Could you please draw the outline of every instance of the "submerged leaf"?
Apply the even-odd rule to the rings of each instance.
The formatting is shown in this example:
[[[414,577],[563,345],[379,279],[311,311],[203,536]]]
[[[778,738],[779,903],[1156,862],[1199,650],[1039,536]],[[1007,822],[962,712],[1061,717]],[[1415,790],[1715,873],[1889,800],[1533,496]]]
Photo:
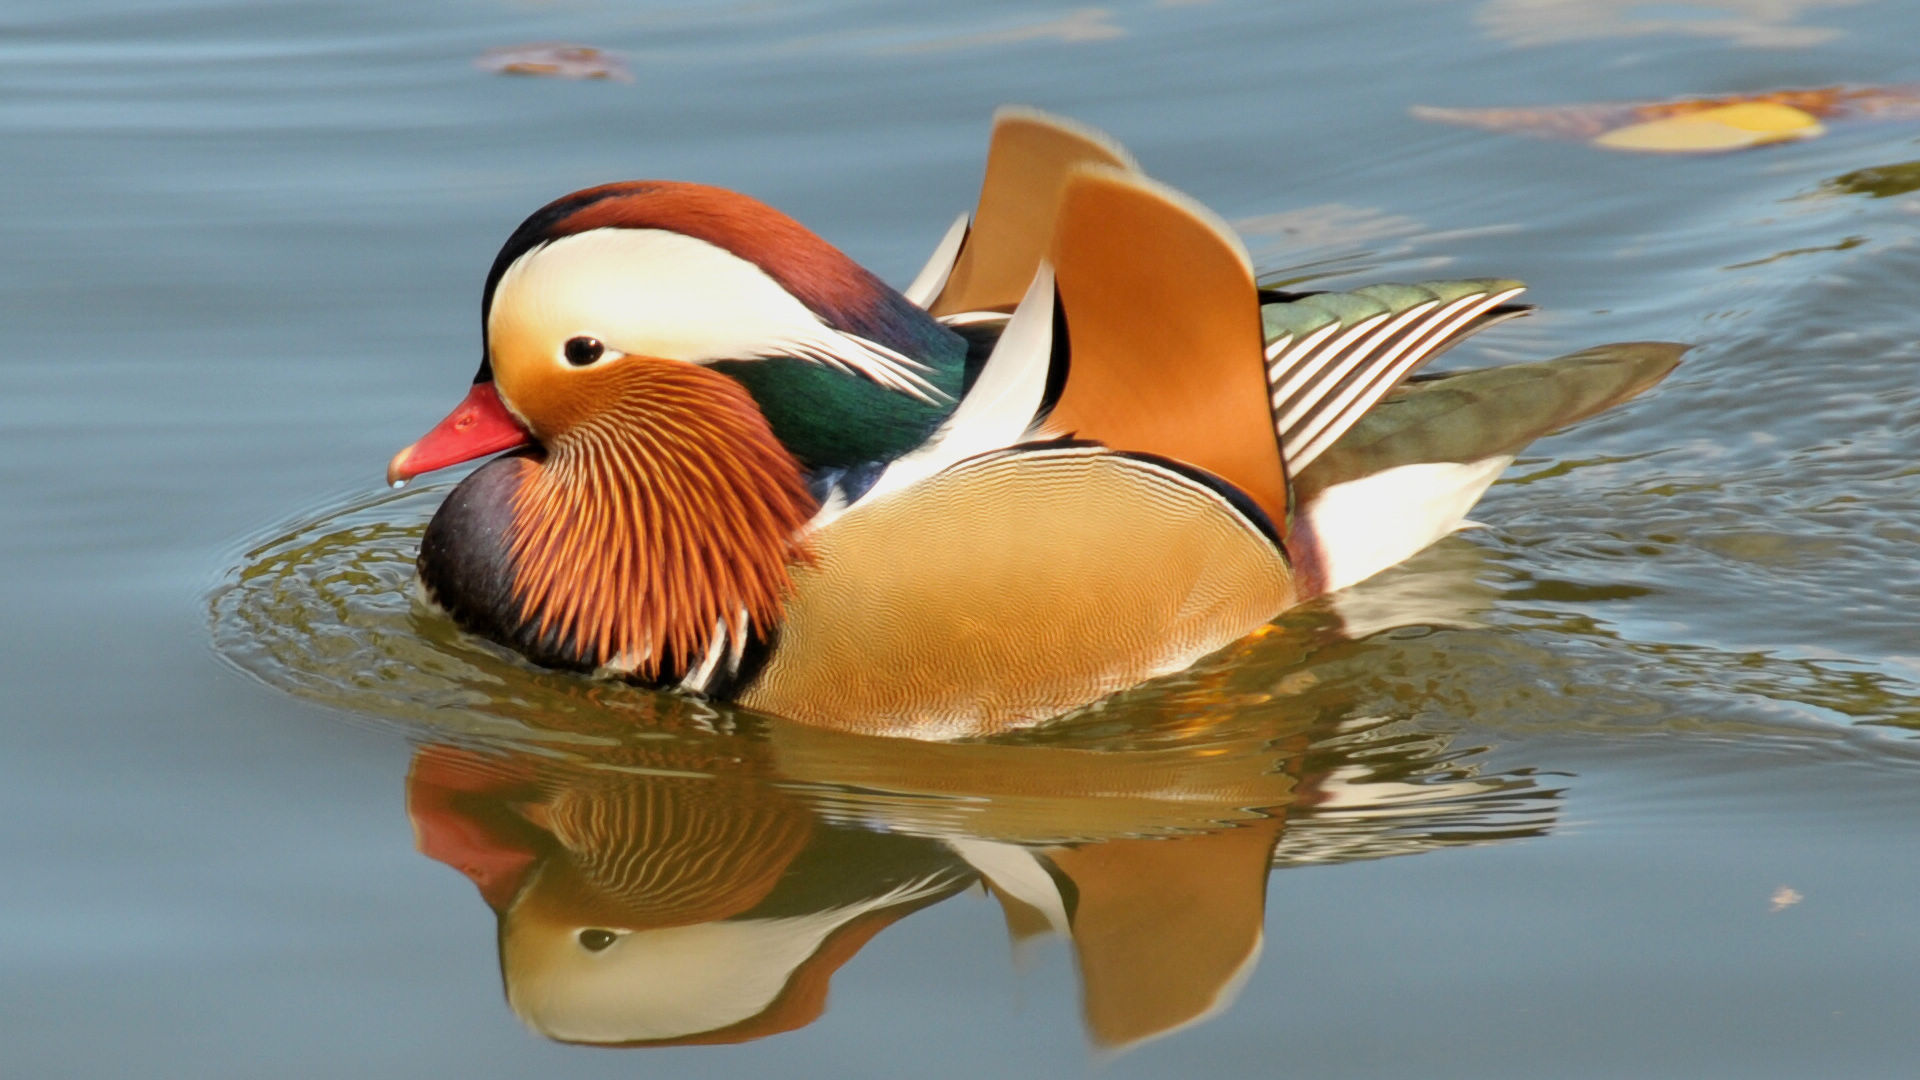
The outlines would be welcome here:
[[[632,75],[620,55],[593,47],[560,43],[534,43],[490,49],[475,60],[476,67],[497,74],[533,76],[572,79],[606,79],[631,83]]]
[[[1898,164],[1866,168],[1849,172],[1825,181],[1822,186],[1823,190],[1844,194],[1862,194],[1877,198],[1893,197],[1920,190],[1920,160]]]

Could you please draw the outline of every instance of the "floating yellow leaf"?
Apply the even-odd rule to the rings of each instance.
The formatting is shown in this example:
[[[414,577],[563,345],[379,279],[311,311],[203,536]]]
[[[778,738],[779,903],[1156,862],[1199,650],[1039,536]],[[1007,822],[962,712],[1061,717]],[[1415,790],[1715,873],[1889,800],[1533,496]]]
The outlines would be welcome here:
[[[1586,140],[1610,149],[1663,152],[1705,152],[1730,150],[1816,136],[1824,132],[1823,122],[1874,120],[1920,119],[1920,84],[1882,87],[1793,89],[1661,102],[1626,102],[1527,108],[1464,109],[1415,106],[1411,112],[1419,118],[1497,131]]]
[[[1595,137],[1594,144],[1612,149],[1672,153],[1725,151],[1820,135],[1826,130],[1817,118],[1800,109],[1773,103],[1748,103],[1676,115],[1614,129]]]

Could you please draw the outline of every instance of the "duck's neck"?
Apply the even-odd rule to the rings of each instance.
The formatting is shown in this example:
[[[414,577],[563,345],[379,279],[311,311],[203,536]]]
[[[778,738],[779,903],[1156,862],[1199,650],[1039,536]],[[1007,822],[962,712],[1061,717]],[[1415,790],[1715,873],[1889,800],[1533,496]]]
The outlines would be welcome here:
[[[953,412],[975,373],[969,341],[840,255],[867,283],[868,304],[846,319],[850,331],[913,360],[917,374],[935,392],[927,397],[904,393],[864,377],[854,377],[814,358],[776,355],[747,360],[720,360],[709,367],[739,381],[751,394],[781,442],[807,469],[833,469],[894,460],[923,444]]]
[[[803,556],[800,533],[816,508],[793,458],[776,439],[744,390],[724,376],[684,363],[641,361],[597,404],[594,416],[548,442],[546,456],[517,459],[506,507],[511,525],[494,543],[505,545],[507,627],[476,627],[550,662],[670,684],[739,659],[741,651],[779,625],[792,560]]]

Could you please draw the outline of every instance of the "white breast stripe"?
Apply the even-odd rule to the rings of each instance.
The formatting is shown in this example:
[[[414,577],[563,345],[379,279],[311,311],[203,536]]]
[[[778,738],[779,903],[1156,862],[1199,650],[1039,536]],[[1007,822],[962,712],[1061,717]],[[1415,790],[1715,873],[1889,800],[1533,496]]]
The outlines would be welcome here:
[[[716,622],[706,654],[701,663],[677,685],[680,690],[693,693],[703,693],[710,683],[726,650],[729,636],[729,629],[725,620]]]
[[[1010,320],[1010,315],[1005,312],[986,310],[958,312],[937,316],[938,321],[947,326],[975,326],[995,324],[1003,326]]]

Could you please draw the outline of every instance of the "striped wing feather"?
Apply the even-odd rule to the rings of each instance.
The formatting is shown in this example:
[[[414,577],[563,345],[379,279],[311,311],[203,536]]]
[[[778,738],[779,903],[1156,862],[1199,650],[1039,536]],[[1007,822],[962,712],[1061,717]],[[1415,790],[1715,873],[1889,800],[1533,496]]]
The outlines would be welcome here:
[[[1478,331],[1531,309],[1509,302],[1525,288],[1517,281],[1485,279],[1408,285],[1377,285],[1345,293],[1291,295],[1262,307],[1272,412],[1289,471],[1297,474],[1305,470],[1392,389],[1428,361]]]
[[[1309,504],[1322,490],[1406,465],[1441,462],[1468,463],[1515,454],[1537,438],[1633,398],[1664,378],[1679,362],[1687,347],[1670,343],[1642,342],[1598,346],[1552,360],[1443,374],[1401,385],[1351,427],[1345,437],[1296,477],[1298,499]]]

